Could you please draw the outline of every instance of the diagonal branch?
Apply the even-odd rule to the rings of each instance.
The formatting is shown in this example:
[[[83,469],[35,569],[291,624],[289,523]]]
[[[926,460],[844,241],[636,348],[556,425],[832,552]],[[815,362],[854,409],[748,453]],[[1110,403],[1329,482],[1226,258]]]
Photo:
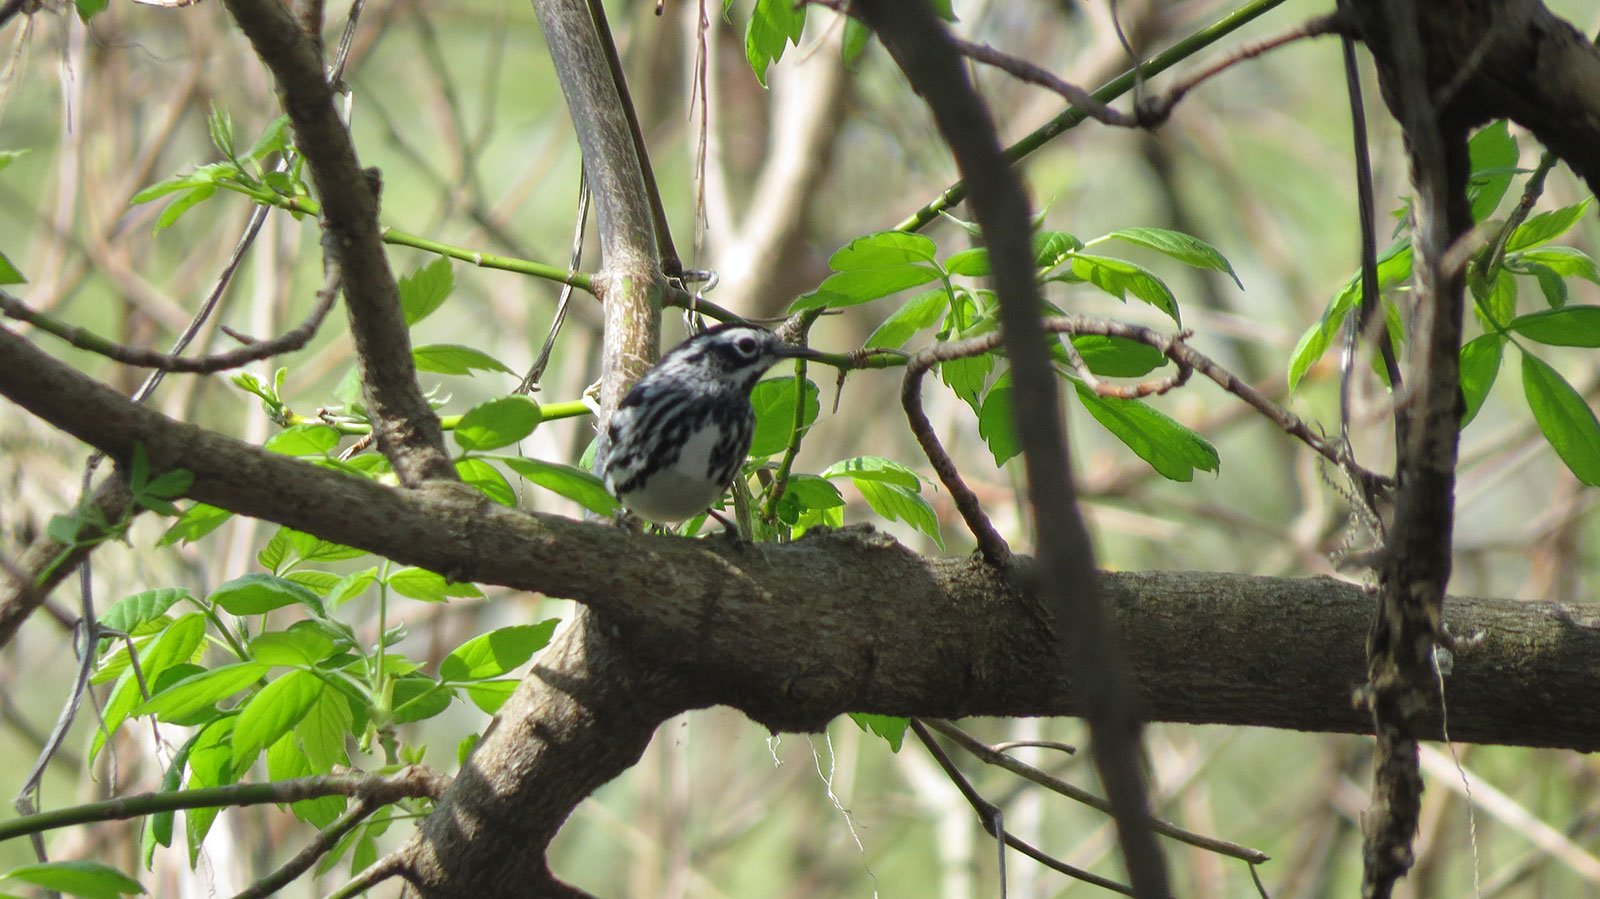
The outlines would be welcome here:
[[[296,132],[296,144],[305,160],[319,195],[324,222],[324,253],[342,267],[345,298],[360,369],[378,444],[405,485],[416,486],[430,479],[456,479],[437,418],[420,391],[410,350],[409,336],[399,303],[396,282],[384,252],[378,222],[379,175],[360,166],[348,129],[336,109],[334,89],[324,74],[319,38],[305,33],[294,15],[278,0],[224,0],[230,12],[274,77],[281,102]]]
[[[1059,396],[1040,319],[1042,300],[1034,275],[1029,206],[1019,176],[1009,168],[993,124],[945,30],[927,5],[859,2],[864,16],[913,86],[923,96],[972,193],[971,207],[988,243],[1017,411],[1015,422],[1027,473],[1028,497],[1037,536],[1038,559],[1033,585],[1050,615],[1074,681],[1085,700],[1092,755],[1114,812],[1130,879],[1137,896],[1162,899],[1170,894],[1164,859],[1152,828],[1142,772],[1139,715],[1115,623],[1106,614],[1098,594],[1092,547],[1076,502]]]

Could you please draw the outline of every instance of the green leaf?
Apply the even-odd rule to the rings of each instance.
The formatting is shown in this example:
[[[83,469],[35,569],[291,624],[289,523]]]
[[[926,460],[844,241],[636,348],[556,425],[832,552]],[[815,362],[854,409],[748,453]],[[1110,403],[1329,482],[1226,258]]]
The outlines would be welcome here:
[[[1538,343],[1557,346],[1600,347],[1600,306],[1580,305],[1540,311],[1520,316],[1507,323],[1508,329]]]
[[[416,368],[420,371],[453,375],[469,375],[475,370],[495,371],[511,374],[515,374],[509,367],[485,353],[466,346],[447,344],[437,344],[414,347],[412,353]]]
[[[501,457],[495,458],[529,481],[578,503],[585,508],[600,515],[609,516],[615,513],[619,505],[606,489],[604,483],[593,474],[570,466],[527,458]]]
[[[453,597],[463,597],[482,598],[482,592],[470,583],[451,582],[441,575],[423,568],[403,568],[389,575],[387,582],[392,589],[406,597],[431,602],[444,602]]]
[[[1508,270],[1497,271],[1494,284],[1485,286],[1479,277],[1468,278],[1474,301],[1474,310],[1487,330],[1499,330],[1515,315],[1517,288],[1514,278]]]
[[[755,457],[771,456],[784,452],[789,444],[794,432],[797,393],[795,377],[783,377],[760,381],[752,391],[751,400],[755,411],[756,421],[749,455]],[[802,382],[803,404],[802,428],[810,427],[820,413],[819,388],[808,379]]]
[[[376,582],[378,573],[376,567],[370,567],[364,570],[352,573],[342,578],[329,592],[327,596],[327,602],[330,607],[336,607],[363,594],[370,586]]]
[[[144,842],[143,862],[147,870],[152,868],[155,845],[171,847],[175,812],[171,811],[155,812],[149,819]],[[171,794],[181,787],[189,756],[198,739],[198,733],[186,740],[174,755],[163,775],[158,794]]]
[[[1242,290],[1243,286],[1229,261],[1210,244],[1190,235],[1167,229],[1151,227],[1133,227],[1113,231],[1105,236],[1154,250],[1193,267],[1223,272],[1230,276]]]
[[[207,117],[208,130],[212,143],[225,157],[232,158],[236,155],[234,145],[235,138],[233,121],[228,110],[213,103]]]
[[[902,746],[905,733],[909,726],[909,718],[867,713],[849,713],[849,717],[863,730],[883,738],[888,744],[893,752],[898,753]]]
[[[462,416],[454,432],[455,441],[466,451],[484,451],[496,449],[516,443],[531,434],[542,419],[538,402],[524,395],[508,395],[475,406]]]
[[[871,37],[871,31],[865,24],[852,17],[846,19],[841,44],[841,60],[845,66],[854,69],[856,63],[867,46]]]
[[[791,475],[785,486],[785,491],[778,504],[777,513],[780,520],[791,525],[797,524],[804,513],[843,507],[845,503],[837,488],[830,481],[814,475],[796,473]]]
[[[1546,300],[1548,307],[1559,308],[1567,304],[1569,294],[1567,283],[1561,275],[1549,267],[1536,263],[1525,263],[1520,267],[1522,272],[1534,278]]]
[[[834,272],[901,266],[912,263],[933,263],[938,249],[932,240],[920,234],[889,230],[856,238],[832,254],[828,264]]]
[[[325,598],[328,593],[342,581],[341,576],[332,572],[302,568],[287,573],[283,575],[286,579],[306,587],[319,596]]]
[[[214,183],[206,183],[193,188],[179,196],[167,205],[157,218],[153,231],[157,233],[172,226],[186,212],[208,199],[216,193],[217,188]]]
[[[1470,166],[1473,174],[1468,189],[1473,222],[1482,222],[1493,214],[1505,193],[1516,170],[1519,154],[1515,139],[1510,135],[1507,121],[1501,120],[1480,129],[1469,141]]]
[[[1111,295],[1125,301],[1128,293],[1162,311],[1177,323],[1181,324],[1176,300],[1170,289],[1155,275],[1142,267],[1124,260],[1078,253],[1071,258],[1071,271],[1074,277],[1090,283]]]
[[[138,882],[115,868],[94,861],[58,861],[25,865],[0,874],[0,880],[12,880],[24,882],[43,889],[56,891],[87,899],[110,899],[129,894],[142,894],[146,892]]]
[[[1541,266],[1563,277],[1579,277],[1600,285],[1600,273],[1594,260],[1577,248],[1555,246],[1522,251],[1507,256],[1507,267],[1520,268],[1535,265]]]
[[[494,501],[503,505],[513,507],[517,505],[516,493],[502,473],[492,465],[478,458],[469,457],[456,460],[455,467],[458,475],[463,482],[477,489]]]
[[[514,693],[518,685],[518,681],[514,679],[478,681],[465,684],[464,689],[469,699],[481,710],[488,714],[496,714],[500,708]]]
[[[233,734],[234,768],[241,771],[264,749],[277,741],[302,719],[328,687],[315,673],[297,668],[270,682],[243,704]]]
[[[189,676],[171,685],[135,708],[133,715],[154,715],[163,722],[190,718],[213,707],[222,700],[249,687],[266,675],[271,666],[262,660],[226,665]]]
[[[330,637],[312,628],[291,628],[283,631],[270,631],[257,636],[248,644],[249,654],[254,660],[272,666],[309,667],[331,656],[335,650],[335,643]]]
[[[1006,372],[999,377],[984,398],[979,413],[979,433],[993,455],[997,468],[1021,453],[1021,446],[1015,431],[1010,372]]]
[[[338,690],[325,690],[319,696],[316,702],[295,727],[295,734],[299,739],[313,773],[328,773],[338,766],[350,764],[345,740],[353,733],[354,720],[349,701]]]
[[[253,161],[260,162],[273,153],[285,153],[289,146],[287,135],[289,120],[288,115],[282,115],[270,123],[248,152],[247,157]]]
[[[1506,244],[1506,252],[1516,251],[1543,244],[1569,230],[1580,221],[1587,209],[1592,198],[1585,198],[1581,203],[1534,215],[1515,229]]]
[[[232,614],[240,616],[262,614],[297,603],[320,613],[323,606],[317,596],[305,587],[283,578],[265,574],[253,573],[231,580],[220,586],[209,596],[209,600]]]
[[[815,291],[803,295],[790,306],[791,313],[820,308],[843,308],[868,302],[940,279],[942,274],[936,269],[922,265],[901,264],[871,268],[854,268],[836,273],[823,281]]]
[[[1479,336],[1461,348],[1459,376],[1465,407],[1460,423],[1460,428],[1465,428],[1475,417],[1480,410],[1499,372],[1505,338],[1496,332]]]
[[[26,283],[26,278],[4,253],[0,253],[0,285]]]
[[[323,773],[313,768],[295,733],[290,732],[268,747],[266,757],[267,777],[274,781],[288,780]],[[290,803],[290,812],[297,818],[316,827],[325,827],[337,819],[346,807],[347,799],[342,796],[325,796]]]
[[[920,330],[930,327],[938,321],[949,305],[949,295],[942,286],[924,292],[907,301],[872,332],[864,344],[864,348],[899,348]]]
[[[1073,381],[1077,394],[1087,411],[1105,428],[1165,477],[1175,481],[1191,481],[1195,469],[1216,472],[1221,462],[1214,447],[1202,437],[1140,400],[1103,397],[1081,383]]]
[[[232,737],[238,717],[230,715],[219,719],[204,727],[194,741],[189,760],[189,786],[194,788],[222,786],[236,782],[252,759],[248,760],[239,770],[235,770]],[[185,812],[185,827],[191,868],[197,863],[201,845],[220,809],[214,808],[192,809]]]
[[[527,662],[534,653],[548,644],[560,620],[549,619],[537,624],[504,627],[470,639],[450,652],[439,664],[439,675],[442,681],[457,682],[499,677]]]
[[[301,560],[311,562],[322,562],[339,561],[357,558],[368,554],[362,550],[322,539],[306,533],[285,528],[290,546]]]
[[[178,618],[139,652],[139,670],[146,684],[152,684],[166,671],[180,664],[191,662],[202,646],[206,624],[203,614],[195,613]],[[143,701],[138,682],[131,667],[121,675],[102,714],[103,728],[96,730],[91,742],[90,759],[94,759],[105,744],[109,735],[114,734],[133,709]]]
[[[451,258],[441,256],[398,280],[398,290],[407,327],[413,326],[439,308],[453,291],[454,285]]]
[[[81,21],[87,22],[95,15],[102,11],[108,6],[109,0],[74,0],[75,6]]]
[[[21,150],[8,150],[0,151],[0,172],[2,172],[18,159],[29,152],[26,148]]]
[[[230,511],[202,503],[195,503],[182,513],[157,542],[157,546],[167,546],[181,542],[186,544],[196,542],[219,527],[234,515]]]
[[[767,71],[770,65],[780,59],[789,43],[798,44],[805,22],[805,7],[788,0],[757,0],[746,30],[745,41],[746,57],[758,81],[763,87],[767,86]]]
[[[265,442],[264,448],[271,452],[294,457],[325,456],[340,443],[340,435],[336,429],[325,424],[302,424],[289,427],[275,434]]]
[[[821,477],[828,478],[849,477],[854,480],[872,480],[896,485],[914,491],[919,491],[922,481],[915,472],[901,464],[882,457],[868,455],[855,457],[834,463],[820,473]]]
[[[408,723],[427,719],[436,716],[446,710],[454,696],[454,691],[425,676],[418,675],[398,678],[393,682],[394,719],[396,723]]]
[[[889,520],[901,520],[930,537],[942,551],[944,546],[937,518],[930,504],[915,490],[880,480],[856,477],[851,480],[869,505],[881,516]]]
[[[1350,311],[1358,306],[1362,291],[1360,272],[1350,277],[1330,302],[1321,319],[1304,333],[1291,355],[1288,377],[1289,390],[1294,390],[1306,373],[1324,354],[1335,338]],[[1380,293],[1409,279],[1412,271],[1413,253],[1409,241],[1401,241],[1387,248],[1379,257],[1377,264],[1378,287]]]
[[[1036,268],[1042,273],[1049,272],[1070,258],[1085,246],[1074,235],[1059,231],[1039,231],[1034,234],[1032,240]]]
[[[101,627],[133,635],[140,635],[142,626],[158,620],[177,602],[190,598],[186,590],[175,588],[162,588],[129,595],[119,600],[97,619]]]
[[[1104,377],[1141,377],[1166,363],[1166,357],[1160,350],[1142,342],[1122,337],[1093,335],[1075,335],[1069,338],[1086,365],[1093,374]],[[1058,345],[1051,354],[1064,360],[1065,354]]]
[[[1522,359],[1522,375],[1524,392],[1534,417],[1545,437],[1565,464],[1583,484],[1600,487],[1600,422],[1581,395],[1551,366],[1529,353],[1524,353]]]
[[[954,253],[945,260],[944,267],[950,274],[974,277],[987,276],[991,271],[989,257],[987,248],[977,247]]]
[[[962,400],[972,408],[975,414],[979,411],[980,398],[989,374],[994,367],[995,357],[992,353],[985,353],[975,356],[963,357],[939,362],[940,378]]]

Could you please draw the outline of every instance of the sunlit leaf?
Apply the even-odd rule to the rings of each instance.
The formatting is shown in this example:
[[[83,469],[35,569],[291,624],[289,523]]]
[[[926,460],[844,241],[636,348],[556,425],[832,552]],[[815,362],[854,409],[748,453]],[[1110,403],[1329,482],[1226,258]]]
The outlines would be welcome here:
[[[1524,392],[1534,417],[1541,431],[1562,460],[1581,482],[1590,486],[1600,486],[1600,421],[1584,399],[1553,367],[1529,353],[1522,355],[1522,375]]]

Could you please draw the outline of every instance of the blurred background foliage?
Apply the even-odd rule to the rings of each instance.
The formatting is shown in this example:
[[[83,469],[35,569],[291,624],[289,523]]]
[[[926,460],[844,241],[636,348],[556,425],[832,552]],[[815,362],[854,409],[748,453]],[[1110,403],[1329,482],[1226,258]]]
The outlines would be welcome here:
[[[157,234],[161,204],[128,205],[138,189],[217,158],[206,133],[209,107],[226,108],[245,144],[280,114],[268,77],[216,1],[176,10],[117,2],[88,24],[50,8],[7,27],[0,149],[28,151],[0,175],[0,247],[24,273],[29,304],[128,343],[167,346],[227,260],[250,209],[244,198],[222,192]],[[853,237],[892,226],[946,188],[955,171],[924,110],[877,46],[843,67],[837,18],[821,9],[761,88],[744,58],[748,2],[714,3],[609,4],[680,251],[689,265],[722,273],[712,299],[750,316],[774,316],[828,275],[827,255]],[[1193,93],[1155,134],[1082,125],[1031,156],[1023,169],[1046,226],[1086,236],[1139,224],[1185,229],[1221,249],[1244,284],[1132,250],[1175,289],[1198,348],[1281,397],[1290,350],[1356,266],[1358,238],[1348,111],[1336,39],[1321,39],[1242,65]],[[963,800],[916,745],[895,754],[845,720],[825,734],[772,737],[736,715],[714,709],[669,722],[638,766],[582,806],[554,845],[554,868],[583,888],[611,896],[996,896],[994,851]],[[568,116],[528,4],[490,0],[368,2],[346,74],[361,161],[383,170],[383,223],[453,245],[564,266],[575,213],[579,159]],[[1208,569],[1279,575],[1337,574],[1331,561],[1348,537],[1345,504],[1310,454],[1200,379],[1153,404],[1208,437],[1221,453],[1221,473],[1169,483],[1072,408],[1077,470],[1103,565],[1126,569]],[[1152,726],[1148,760],[1165,818],[1271,854],[1259,873],[1276,899],[1353,894],[1359,882],[1359,816],[1366,803],[1368,754],[1362,738],[1212,727]],[[1572,896],[1600,891],[1596,762],[1574,753],[1460,746],[1474,783],[1472,816],[1446,750],[1431,746],[1418,868],[1401,889],[1422,896]],[[1593,500],[1541,439],[1516,388],[1501,382],[1463,438],[1454,593],[1586,601],[1595,569]],[[1104,3],[957,1],[958,33],[1029,59],[1079,84],[1096,85],[1128,67]],[[0,795],[13,796],[71,681],[75,588],[63,588],[0,658]],[[557,284],[456,263],[456,293],[416,339],[476,346],[520,370],[536,351],[553,313]],[[269,529],[237,520],[199,546],[153,550],[162,523],[144,520],[93,563],[99,603],[151,586],[185,585],[199,593],[249,571]],[[316,224],[274,212],[245,262],[216,322],[262,337],[302,319],[321,280]],[[84,450],[0,403],[0,547],[10,555],[75,499]],[[155,896],[232,892],[303,844],[307,828],[272,808],[225,812],[195,875],[175,849],[144,880]],[[847,379],[835,413],[831,383],[797,471],[867,452],[927,468],[895,407],[899,373],[861,372]],[[1005,807],[1007,827],[1072,863],[1118,875],[1106,818],[992,771],[971,771],[985,794]],[[473,634],[566,613],[564,602],[491,590],[488,600],[400,604],[410,657],[432,661]],[[93,715],[83,716],[45,783],[53,806],[153,787],[160,772],[147,729],[127,728],[90,770],[84,761]],[[1017,463],[996,470],[965,404],[930,387],[929,413],[1002,531],[1020,538]],[[165,412],[259,443],[276,427],[225,378],[177,376],[151,400]],[[306,349],[286,358],[285,399],[304,415],[329,402],[353,362],[338,314]],[[1126,0],[1117,10],[1134,46],[1147,55],[1227,13],[1233,2]],[[597,375],[598,306],[580,293],[540,400],[574,400]],[[1009,140],[1060,111],[1057,96],[980,67],[974,74]],[[1381,232],[1407,191],[1403,149],[1365,71]],[[1169,843],[1181,896],[1253,896],[1244,864]],[[56,833],[51,856],[95,858],[137,870],[135,824]],[[1358,384],[1354,439],[1359,459],[1382,471],[1390,454],[1382,387],[1371,377]],[[407,738],[449,771],[457,741],[487,723],[479,710],[459,704]],[[1304,416],[1337,428],[1337,353],[1328,354],[1287,402]],[[1233,46],[1327,11],[1328,4],[1291,0],[1178,68],[1189,72]],[[856,348],[893,306],[877,302],[822,321],[812,343],[829,351]],[[523,444],[528,456],[575,463],[593,431],[581,419],[547,423]],[[516,386],[513,376],[480,371],[475,378],[424,374],[455,413]],[[1010,897],[1096,894],[1013,854],[1006,865]],[[1049,298],[1072,310],[1168,326],[1156,310],[1055,284]],[[978,722],[986,738],[1080,741],[1077,720]],[[143,375],[38,337],[45,346],[126,392]],[[1558,350],[1545,355],[1591,400],[1600,388],[1591,352]],[[1057,752],[1018,754],[1092,788],[1091,767]],[[952,553],[972,545],[943,492],[932,497]],[[1557,168],[1540,209],[1581,201],[1582,185]],[[928,230],[945,254],[969,245],[965,233],[941,221]],[[1550,6],[1592,34],[1593,6],[1565,0]],[[524,487],[525,505],[575,515],[559,496]],[[1563,241],[1595,253],[1596,223],[1588,216]],[[287,895],[321,895],[344,874],[296,883]],[[695,88],[700,14],[705,15],[707,79]],[[432,259],[421,251],[392,248],[401,274]],[[31,857],[21,841],[0,846],[0,870]],[[925,552],[933,545],[902,525],[876,522]],[[1596,303],[1595,285],[1574,279],[1571,303]],[[877,521],[854,493],[845,520]],[[226,349],[232,342],[209,325],[202,344]],[[1522,137],[1522,167],[1536,163],[1538,147]],[[330,46],[346,10],[329,6]]]

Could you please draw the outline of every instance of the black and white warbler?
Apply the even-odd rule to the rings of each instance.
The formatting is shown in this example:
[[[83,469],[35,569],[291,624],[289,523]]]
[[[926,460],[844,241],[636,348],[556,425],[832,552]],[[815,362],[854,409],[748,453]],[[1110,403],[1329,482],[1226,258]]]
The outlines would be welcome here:
[[[754,411],[750,400],[752,388],[767,370],[782,358],[818,358],[816,351],[785,343],[771,331],[746,325],[728,324],[713,327],[675,347],[633,385],[613,414],[597,450],[597,466],[606,486],[625,508],[657,524],[684,520],[706,510],[732,481],[750,448],[754,429]]]

